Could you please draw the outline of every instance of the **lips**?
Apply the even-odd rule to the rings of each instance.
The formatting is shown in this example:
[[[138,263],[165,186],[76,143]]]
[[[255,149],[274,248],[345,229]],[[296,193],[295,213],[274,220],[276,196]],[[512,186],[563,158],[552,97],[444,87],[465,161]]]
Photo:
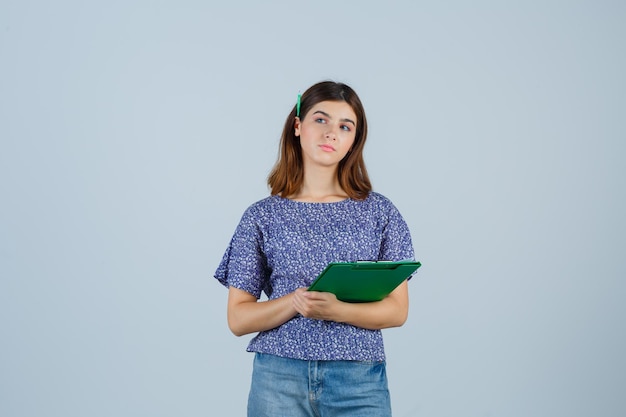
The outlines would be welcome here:
[[[320,147],[323,151],[330,152],[336,151],[335,150],[335,148],[330,145],[326,144],[324,144],[320,145]]]

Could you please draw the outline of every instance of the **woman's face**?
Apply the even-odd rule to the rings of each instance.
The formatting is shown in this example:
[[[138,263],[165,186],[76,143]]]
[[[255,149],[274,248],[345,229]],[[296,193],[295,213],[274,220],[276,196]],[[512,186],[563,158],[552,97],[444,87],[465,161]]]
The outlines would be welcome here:
[[[357,116],[348,103],[341,101],[324,101],[314,105],[302,120],[296,117],[295,130],[295,135],[300,137],[300,142],[302,150],[303,161],[306,166],[311,164],[330,167],[335,166],[342,160],[351,148],[355,140]]]

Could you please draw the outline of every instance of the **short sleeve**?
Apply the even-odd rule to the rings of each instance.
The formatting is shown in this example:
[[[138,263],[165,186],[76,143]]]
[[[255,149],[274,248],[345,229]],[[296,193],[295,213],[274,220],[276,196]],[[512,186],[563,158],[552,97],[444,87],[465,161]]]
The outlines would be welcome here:
[[[263,290],[269,292],[269,273],[266,258],[263,251],[263,236],[255,209],[251,207],[245,212],[240,221],[217,269],[214,276],[220,283],[227,287],[231,286],[245,291],[259,298]]]
[[[379,260],[383,260],[396,261],[414,259],[414,251],[410,232],[408,226],[398,210],[390,201],[386,213],[386,223],[383,228],[382,242],[380,251]]]

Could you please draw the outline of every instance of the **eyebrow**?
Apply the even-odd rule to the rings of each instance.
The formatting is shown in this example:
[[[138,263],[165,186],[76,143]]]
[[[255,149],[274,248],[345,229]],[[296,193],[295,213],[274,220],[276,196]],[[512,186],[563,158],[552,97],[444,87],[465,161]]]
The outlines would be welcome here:
[[[332,117],[327,113],[321,110],[318,110],[313,113],[313,114],[317,114],[319,113],[329,118],[330,119],[332,119]],[[344,122],[348,122],[353,124],[356,128],[356,123],[352,120],[347,118],[340,119],[340,121]]]

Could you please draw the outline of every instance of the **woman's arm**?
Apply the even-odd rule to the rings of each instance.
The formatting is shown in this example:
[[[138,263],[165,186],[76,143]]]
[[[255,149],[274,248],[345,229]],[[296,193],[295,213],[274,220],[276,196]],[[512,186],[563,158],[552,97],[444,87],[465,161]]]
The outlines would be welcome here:
[[[227,318],[229,327],[233,334],[240,336],[250,333],[263,331],[272,329],[277,327],[294,317],[297,313],[292,304],[293,293],[287,295],[277,299],[266,301],[258,302],[255,296],[245,291],[231,286],[229,290],[227,312]]]
[[[229,290],[227,315],[229,328],[236,336],[273,329],[288,321],[299,313],[303,316],[308,318],[341,322],[372,330],[402,326],[406,321],[408,314],[408,286],[406,280],[384,299],[380,301],[368,303],[350,303],[339,301],[333,293],[311,291],[301,288],[292,293],[277,299],[259,302],[255,296],[243,290],[238,289],[231,286]]]
[[[407,281],[406,280],[384,299],[380,301],[367,303],[350,303],[339,301],[333,293],[309,291],[304,288],[300,288],[293,293],[293,308],[304,317],[323,320],[327,320],[346,323],[359,327],[374,330],[401,326],[405,323],[408,316],[408,310],[409,302]]]

